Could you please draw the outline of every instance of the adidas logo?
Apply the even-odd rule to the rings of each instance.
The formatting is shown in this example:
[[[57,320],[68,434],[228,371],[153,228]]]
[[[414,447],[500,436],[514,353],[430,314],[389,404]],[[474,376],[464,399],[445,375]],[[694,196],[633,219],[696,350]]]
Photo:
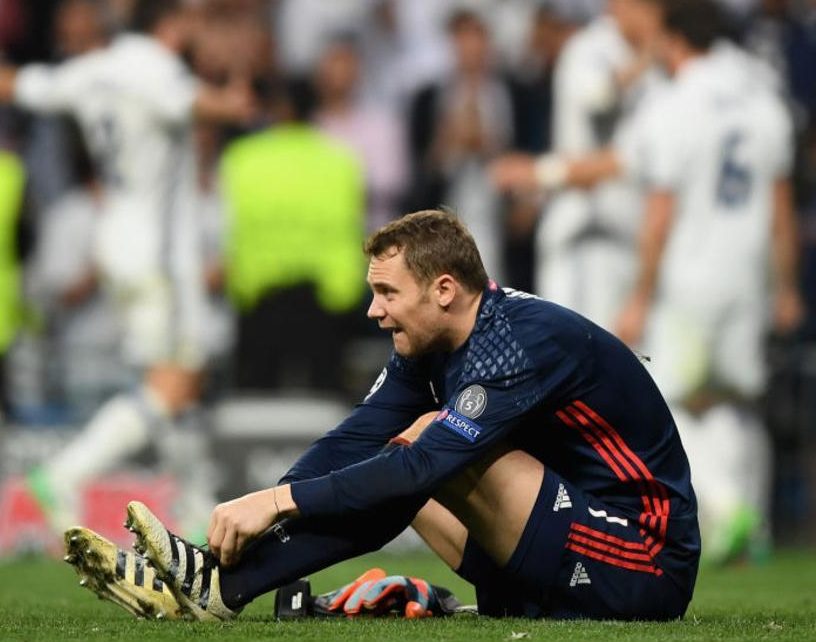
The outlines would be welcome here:
[[[277,523],[272,526],[271,531],[277,536],[281,543],[286,543],[290,541],[290,537],[283,527],[280,523]]]
[[[572,508],[572,503],[567,491],[563,484],[559,484],[556,500],[553,506],[553,511],[556,512],[563,508]]]
[[[587,572],[585,568],[581,562],[577,562],[573,573],[570,582],[570,587],[574,587],[579,584],[591,584],[591,581]]]

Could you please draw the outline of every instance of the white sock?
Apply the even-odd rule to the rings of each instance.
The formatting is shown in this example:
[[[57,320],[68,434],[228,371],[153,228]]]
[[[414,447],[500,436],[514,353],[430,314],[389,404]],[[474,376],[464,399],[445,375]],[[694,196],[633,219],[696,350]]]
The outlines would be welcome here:
[[[739,486],[737,482],[737,457],[729,434],[730,430],[727,422],[723,423],[719,414],[708,411],[702,416],[693,415],[683,407],[672,407],[672,413],[676,421],[683,445],[688,457],[691,470],[691,477],[698,503],[698,518],[704,547],[716,540],[723,527],[739,507]]]
[[[62,529],[76,524],[78,520],[78,499],[83,485],[92,479],[110,470],[125,459],[143,449],[150,441],[155,428],[152,424],[161,419],[161,409],[152,398],[142,389],[136,393],[119,394],[103,404],[91,420],[67,446],[43,466],[43,470],[50,484],[50,489],[57,504],[54,517],[55,527]]]
[[[741,428],[741,446],[739,476],[739,485],[744,503],[758,513],[767,536],[770,534],[772,474],[772,449],[769,436],[760,416],[749,409],[739,409]]]

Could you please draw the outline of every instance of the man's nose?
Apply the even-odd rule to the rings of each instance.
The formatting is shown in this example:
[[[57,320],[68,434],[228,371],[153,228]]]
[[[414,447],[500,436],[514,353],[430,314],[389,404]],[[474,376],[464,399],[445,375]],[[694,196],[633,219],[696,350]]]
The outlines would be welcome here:
[[[381,319],[385,316],[385,312],[383,308],[378,301],[378,297],[374,296],[368,309],[367,313],[367,317],[371,319]]]

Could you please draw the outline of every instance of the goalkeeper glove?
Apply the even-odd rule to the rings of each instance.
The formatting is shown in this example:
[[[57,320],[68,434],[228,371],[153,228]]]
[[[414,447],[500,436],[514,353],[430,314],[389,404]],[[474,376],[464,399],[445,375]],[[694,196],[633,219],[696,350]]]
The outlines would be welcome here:
[[[317,596],[312,596],[309,580],[301,580],[280,588],[275,597],[275,614],[278,619],[289,619],[307,616],[328,617],[368,615],[378,616],[394,614],[410,618],[426,617],[432,615],[446,615],[456,612],[461,605],[449,590],[431,585],[424,580],[402,576],[387,576],[382,569],[372,568],[352,582],[334,591]]]
[[[410,619],[452,613],[458,605],[458,601],[447,589],[436,587],[421,579],[395,575],[386,576],[384,570],[375,568],[368,571],[353,582],[337,590],[317,598],[316,605],[334,613],[352,616],[367,614],[376,616],[395,613]]]

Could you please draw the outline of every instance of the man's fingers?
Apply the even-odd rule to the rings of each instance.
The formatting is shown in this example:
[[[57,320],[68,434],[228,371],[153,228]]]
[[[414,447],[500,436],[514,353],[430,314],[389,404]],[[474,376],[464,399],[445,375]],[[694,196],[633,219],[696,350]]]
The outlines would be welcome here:
[[[218,521],[215,512],[213,512],[210,518],[206,535],[206,539],[211,548],[212,544]]]
[[[246,547],[255,537],[236,531],[235,547],[228,563],[230,566],[239,562]]]
[[[211,532],[208,536],[208,545],[211,552],[219,559],[221,555],[222,545],[225,534],[225,529],[222,522],[219,520],[213,525],[211,525]]]
[[[234,563],[237,553],[237,533],[234,527],[226,528],[221,544],[219,557],[221,564],[228,566]]]
[[[508,163],[506,158],[501,158],[494,161],[488,166],[488,173],[495,186],[500,190],[504,190],[508,189]]]

